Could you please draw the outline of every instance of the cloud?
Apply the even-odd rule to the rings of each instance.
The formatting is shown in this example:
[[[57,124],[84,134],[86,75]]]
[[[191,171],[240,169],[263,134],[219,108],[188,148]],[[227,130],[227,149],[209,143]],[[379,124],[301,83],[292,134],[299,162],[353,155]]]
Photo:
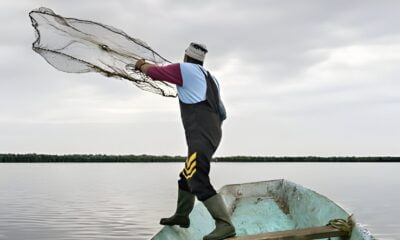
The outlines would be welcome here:
[[[221,155],[240,154],[322,154],[399,154],[392,142],[400,136],[394,129],[400,118],[398,92],[400,88],[398,68],[400,31],[398,27],[400,1],[322,1],[174,1],[109,1],[100,3],[94,0],[76,1],[36,1],[1,1],[0,7],[7,10],[0,17],[5,24],[0,42],[0,130],[11,126],[19,129],[15,135],[22,139],[24,134],[43,135],[43,141],[33,144],[37,139],[27,138],[23,142],[33,148],[16,144],[18,138],[8,132],[0,138],[4,151],[84,152],[86,146],[88,151],[127,152],[128,144],[118,148],[116,137],[124,141],[132,141],[122,127],[130,123],[143,124],[141,130],[129,127],[136,139],[137,153],[181,153],[164,147],[161,151],[146,147],[147,135],[155,129],[166,134],[159,139],[155,137],[151,142],[159,146],[171,141],[171,148],[181,149],[183,140],[172,139],[166,136],[180,130],[178,99],[167,99],[140,90],[128,82],[111,79],[95,74],[68,74],[57,71],[30,49],[34,34],[27,13],[34,8],[45,6],[64,16],[96,21],[122,29],[130,35],[142,39],[162,55],[173,61],[181,61],[184,50],[191,41],[203,42],[210,48],[205,64],[219,80],[222,87],[222,94],[228,113],[228,119],[224,125],[224,139],[219,151]],[[72,128],[93,145],[70,145],[64,148],[53,141],[54,131],[72,141],[76,136],[68,135]],[[108,135],[100,141],[96,131],[101,131],[106,123]],[[161,125],[177,123],[170,129],[163,129]]]

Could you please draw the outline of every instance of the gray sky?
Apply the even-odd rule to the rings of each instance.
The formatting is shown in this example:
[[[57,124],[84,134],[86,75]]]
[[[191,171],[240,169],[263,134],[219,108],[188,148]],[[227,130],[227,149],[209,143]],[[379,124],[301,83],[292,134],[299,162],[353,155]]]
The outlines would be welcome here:
[[[32,51],[31,45],[34,40],[34,32],[28,16],[28,11],[42,6],[50,8],[60,15],[96,21],[122,29],[130,35],[145,41],[163,56],[174,61],[181,61],[184,50],[191,41],[204,42],[209,48],[205,66],[219,79],[228,115],[223,127],[223,139],[216,156],[239,155],[316,155],[320,156],[367,155],[400,155],[400,67],[400,1],[352,1],[346,0],[318,1],[314,0],[238,1],[102,1],[20,0],[0,2],[0,21],[2,22],[0,44],[0,152],[26,153],[30,152],[63,154],[80,153],[186,155],[186,148],[177,99],[166,98],[140,90],[129,82],[107,78],[95,73],[81,74],[69,74],[58,71],[45,62],[41,56]]]

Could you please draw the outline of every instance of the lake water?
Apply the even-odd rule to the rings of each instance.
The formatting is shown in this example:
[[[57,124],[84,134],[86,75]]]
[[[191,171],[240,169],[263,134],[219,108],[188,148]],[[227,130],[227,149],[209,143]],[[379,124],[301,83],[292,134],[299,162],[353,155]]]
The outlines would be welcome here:
[[[115,239],[148,239],[160,229],[159,218],[171,215],[176,207],[177,176],[183,165],[182,163],[38,163],[34,164],[22,163],[1,163],[0,168],[0,240],[48,240]],[[211,178],[216,188],[229,184],[285,178],[317,191],[338,203],[349,212],[354,213],[359,222],[366,226],[378,239],[400,239],[400,163],[212,163]]]

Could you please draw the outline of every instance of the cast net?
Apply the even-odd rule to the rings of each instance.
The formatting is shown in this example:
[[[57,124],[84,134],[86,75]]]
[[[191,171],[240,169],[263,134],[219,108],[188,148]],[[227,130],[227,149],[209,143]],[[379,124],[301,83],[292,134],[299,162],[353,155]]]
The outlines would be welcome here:
[[[176,90],[174,86],[165,82],[152,79],[139,71],[134,71],[134,65],[138,59],[145,59],[147,62],[162,65],[170,62],[153,50],[144,42],[138,39],[131,37],[124,32],[113,27],[91,21],[63,17],[46,8],[40,8],[30,12],[29,15],[36,33],[36,39],[32,45],[33,50],[40,54],[47,62],[57,69],[65,72],[72,73],[98,72],[108,77],[112,77],[131,81],[138,87],[144,90],[169,97],[176,97]]]

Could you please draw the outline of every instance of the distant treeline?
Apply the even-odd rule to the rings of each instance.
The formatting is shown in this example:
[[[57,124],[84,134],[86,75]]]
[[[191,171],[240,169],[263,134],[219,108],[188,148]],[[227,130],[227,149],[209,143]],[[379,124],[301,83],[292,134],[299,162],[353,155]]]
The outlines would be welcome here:
[[[164,156],[142,155],[113,155],[91,154],[54,155],[40,154],[0,154],[0,162],[21,162],[25,163],[54,162],[183,162],[186,157],[178,156]],[[313,156],[297,157],[281,157],[259,156],[234,156],[230,157],[218,157],[213,159],[214,162],[400,162],[400,157],[391,157],[387,156],[377,157],[317,157]]]

